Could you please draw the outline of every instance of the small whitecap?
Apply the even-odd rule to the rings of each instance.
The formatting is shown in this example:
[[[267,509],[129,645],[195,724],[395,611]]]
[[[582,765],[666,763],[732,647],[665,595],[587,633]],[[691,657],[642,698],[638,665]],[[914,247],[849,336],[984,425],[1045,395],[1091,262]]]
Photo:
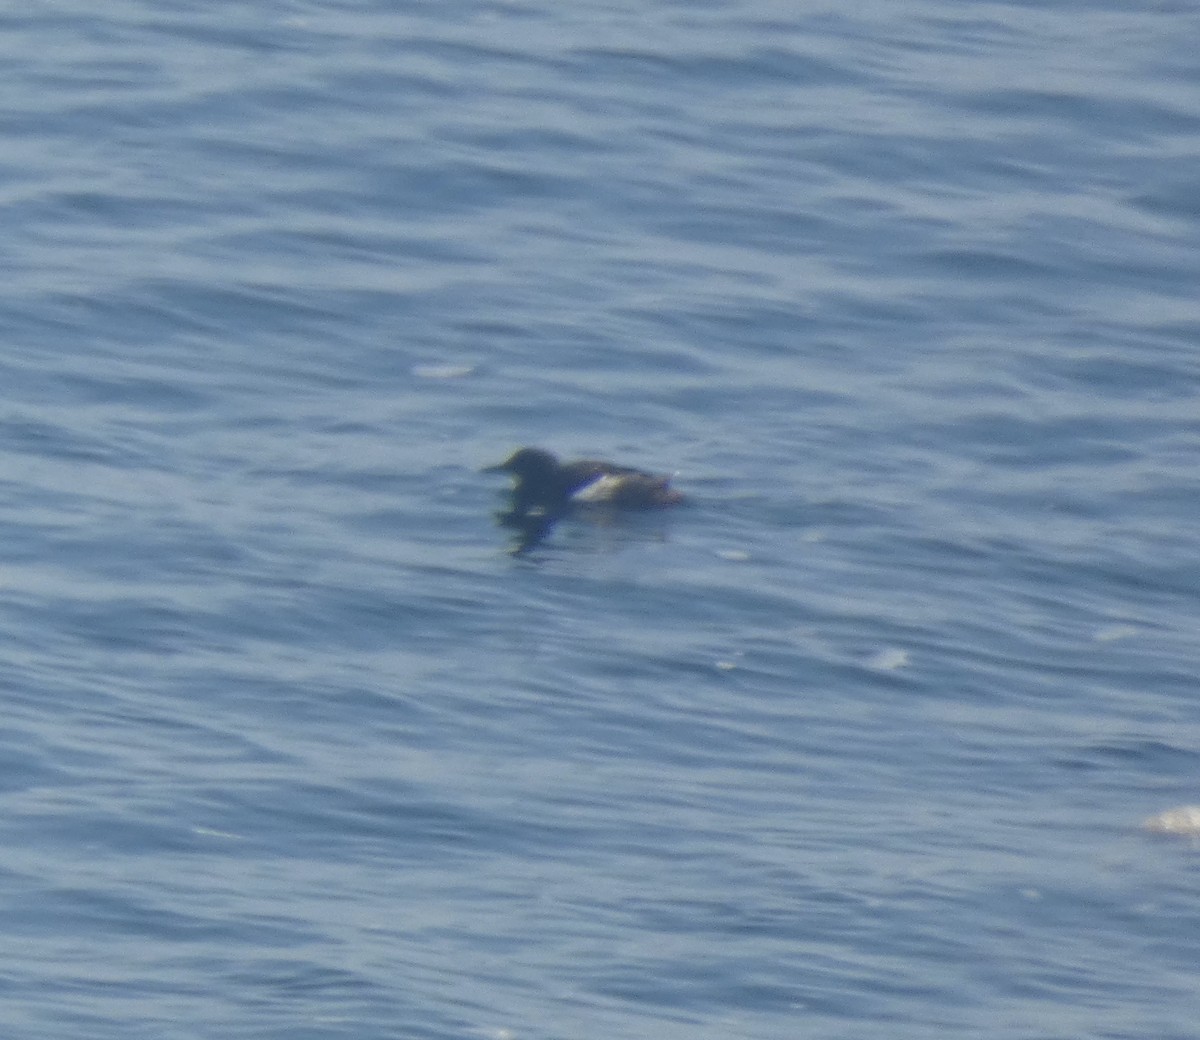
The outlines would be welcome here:
[[[1098,642],[1109,642],[1124,639],[1138,634],[1138,630],[1135,626],[1127,624],[1114,624],[1099,628],[1093,635],[1093,639]]]
[[[893,671],[906,666],[909,662],[909,655],[907,651],[896,648],[885,648],[868,658],[865,663],[866,667],[875,671]]]
[[[1200,836],[1200,806],[1182,806],[1161,813],[1144,820],[1141,828],[1154,833]]]
[[[747,561],[751,558],[750,553],[744,550],[739,550],[732,549],[728,550],[716,550],[715,555],[720,558],[728,561],[739,562],[743,562]]]
[[[461,378],[473,374],[476,366],[467,364],[419,364],[412,367],[412,373],[419,378],[432,379],[450,379]]]
[[[191,832],[199,836],[235,840],[243,840],[241,835],[200,826],[191,827]]]

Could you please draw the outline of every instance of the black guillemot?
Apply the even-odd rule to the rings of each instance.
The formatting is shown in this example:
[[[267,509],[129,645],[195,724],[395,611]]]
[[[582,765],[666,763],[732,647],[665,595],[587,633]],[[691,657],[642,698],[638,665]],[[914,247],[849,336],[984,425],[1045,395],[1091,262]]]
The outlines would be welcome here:
[[[684,501],[684,495],[670,487],[670,478],[600,460],[580,460],[562,463],[551,452],[531,446],[516,451],[502,463],[488,467],[483,472],[509,472],[515,479],[512,495],[512,517],[561,518],[576,505],[601,505],[619,509],[653,509],[675,505]]]

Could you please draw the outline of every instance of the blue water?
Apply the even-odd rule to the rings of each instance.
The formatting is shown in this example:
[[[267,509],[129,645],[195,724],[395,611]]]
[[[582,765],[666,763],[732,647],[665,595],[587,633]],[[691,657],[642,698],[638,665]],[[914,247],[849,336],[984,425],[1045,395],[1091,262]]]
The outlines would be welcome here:
[[[660,0],[210,3],[66,0],[17,6],[3,16],[0,190],[0,692],[0,1019],[18,1040],[473,1038],[477,1040],[761,1040],[962,1037],[1192,1040],[1200,1014],[1198,845],[1139,831],[1147,815],[1200,800],[1200,213],[1200,14],[1191,3],[925,1],[852,5]],[[477,471],[524,443],[672,472],[691,504],[667,515],[562,523],[536,550],[515,559],[494,519],[504,483]]]

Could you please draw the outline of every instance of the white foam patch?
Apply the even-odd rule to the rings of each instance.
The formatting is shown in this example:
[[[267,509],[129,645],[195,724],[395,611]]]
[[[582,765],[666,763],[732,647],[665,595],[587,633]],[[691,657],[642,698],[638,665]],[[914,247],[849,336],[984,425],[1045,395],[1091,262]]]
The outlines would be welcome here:
[[[1156,833],[1200,836],[1200,806],[1184,806],[1172,809],[1151,817],[1141,823],[1144,830]]]
[[[200,836],[236,840],[244,840],[243,836],[229,832],[207,828],[200,826],[190,828],[193,833]]]
[[[868,668],[875,671],[893,671],[906,666],[910,659],[907,651],[896,648],[887,648],[871,656],[865,663]]]
[[[419,364],[412,367],[412,372],[416,377],[430,379],[450,379],[461,378],[473,374],[476,366],[463,364]]]

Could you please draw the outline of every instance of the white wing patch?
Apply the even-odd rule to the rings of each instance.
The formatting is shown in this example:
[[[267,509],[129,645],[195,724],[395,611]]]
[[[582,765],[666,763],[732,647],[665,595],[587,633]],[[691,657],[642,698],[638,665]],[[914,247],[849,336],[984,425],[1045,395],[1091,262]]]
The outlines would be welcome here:
[[[623,478],[619,475],[607,474],[602,474],[570,495],[572,500],[581,503],[602,503],[612,501],[621,487]]]

